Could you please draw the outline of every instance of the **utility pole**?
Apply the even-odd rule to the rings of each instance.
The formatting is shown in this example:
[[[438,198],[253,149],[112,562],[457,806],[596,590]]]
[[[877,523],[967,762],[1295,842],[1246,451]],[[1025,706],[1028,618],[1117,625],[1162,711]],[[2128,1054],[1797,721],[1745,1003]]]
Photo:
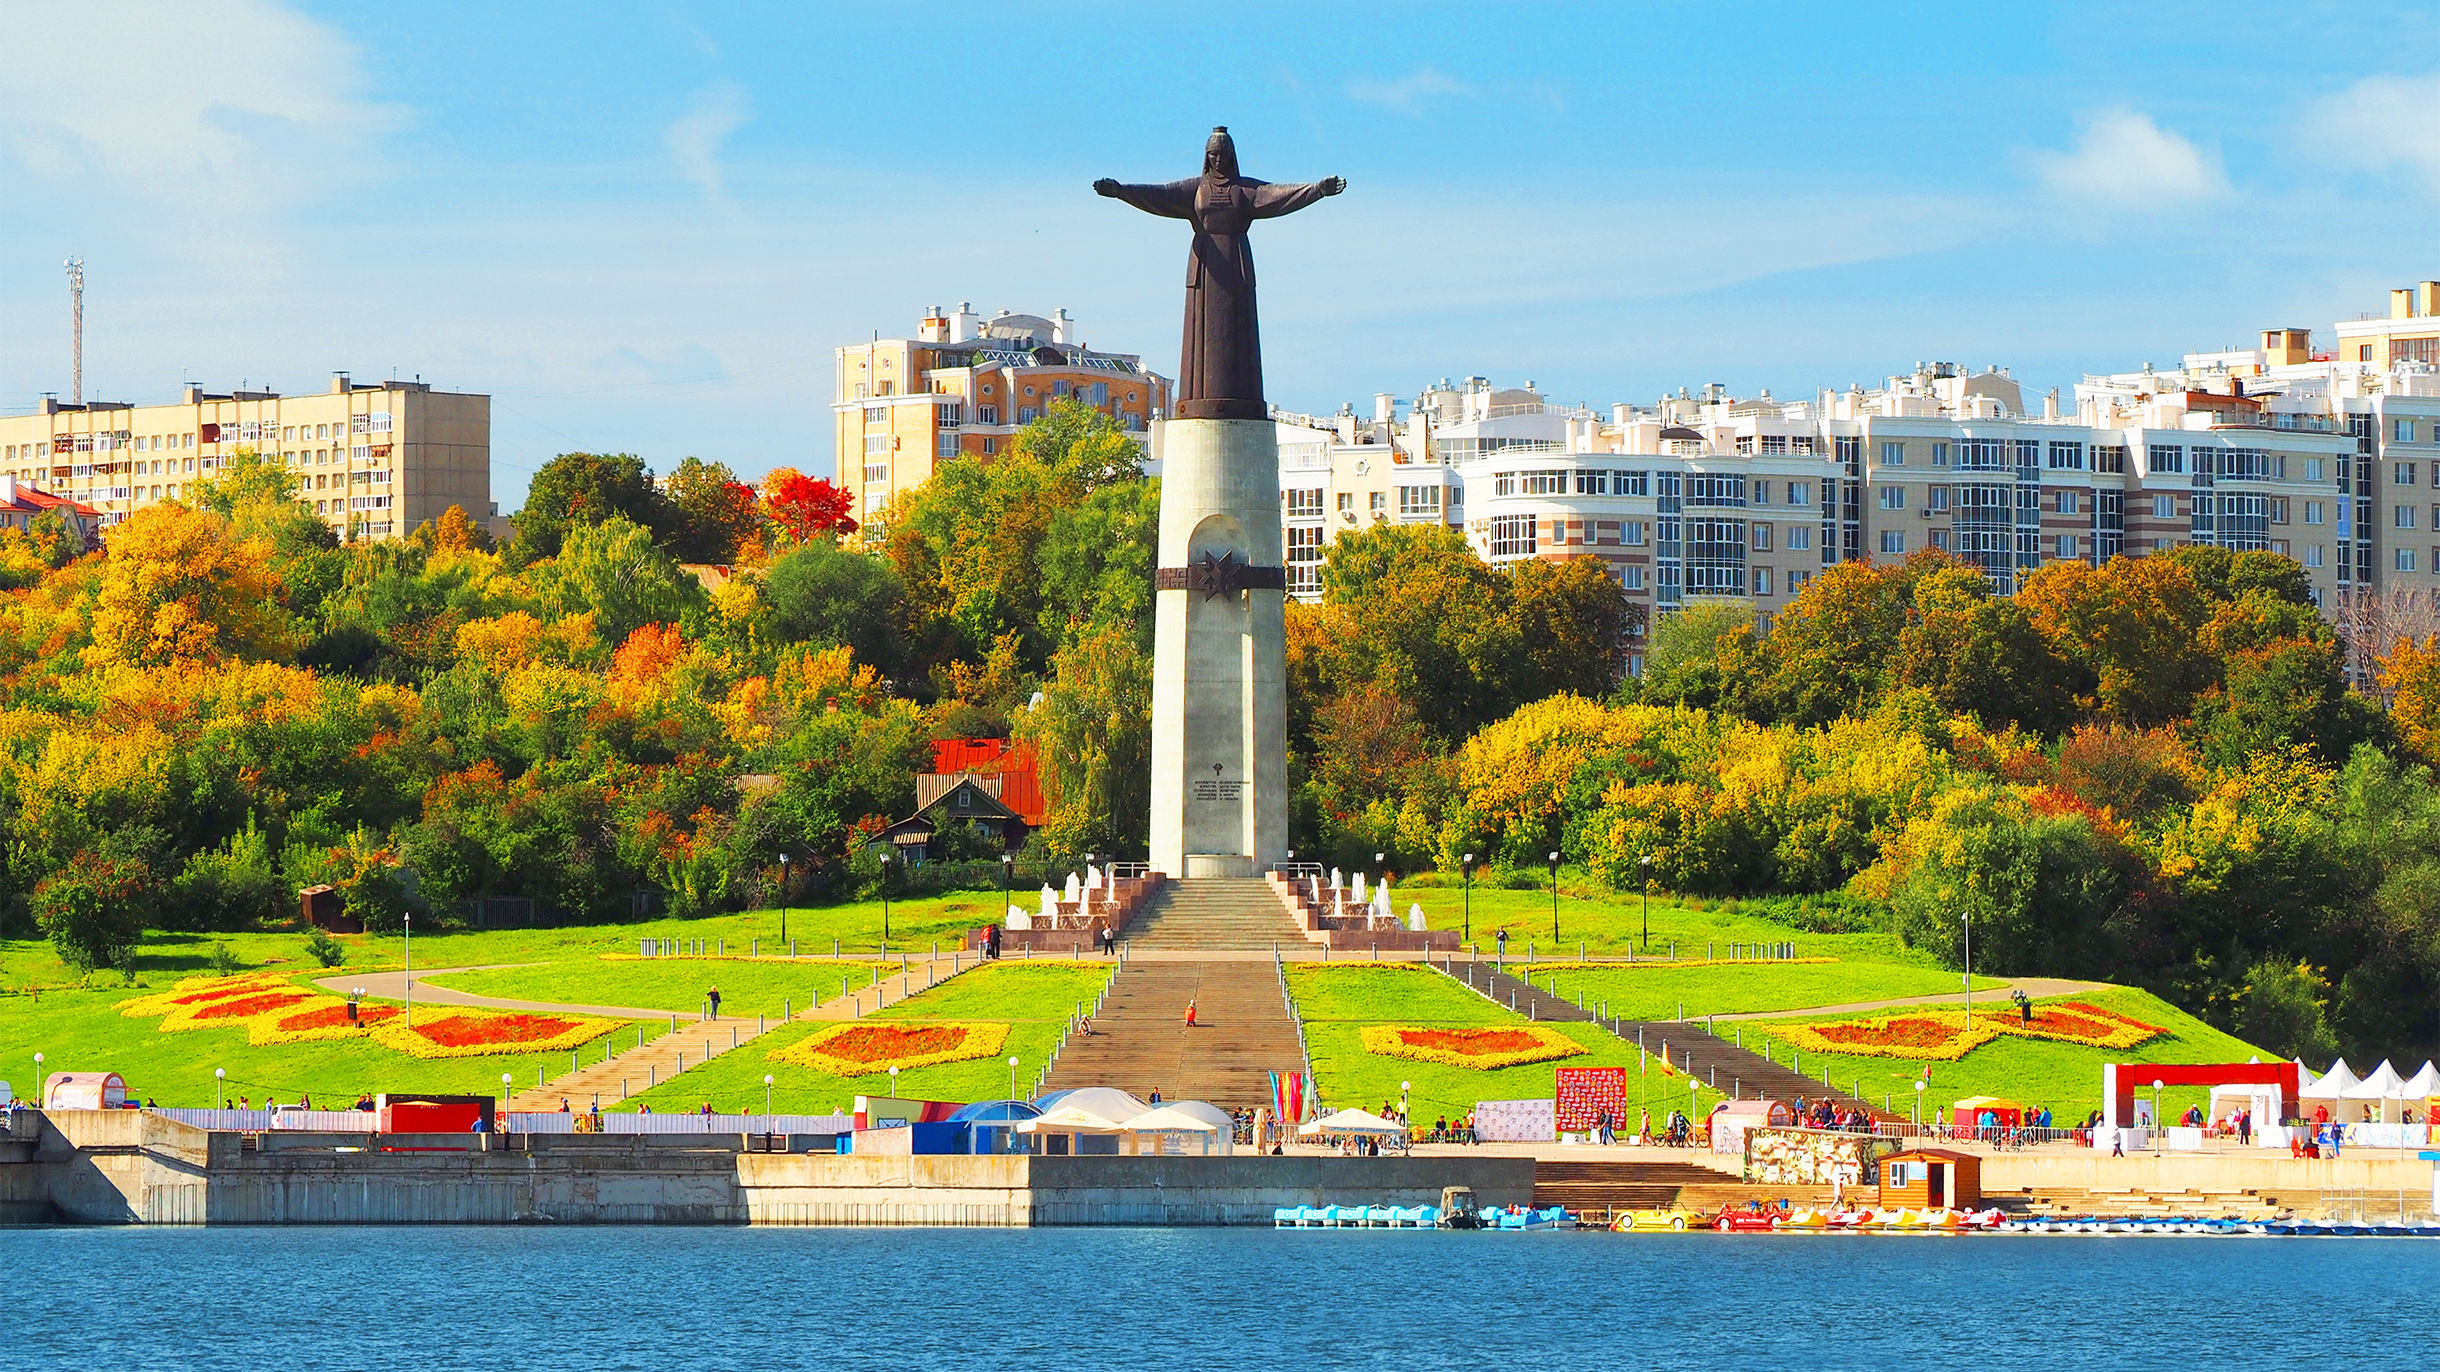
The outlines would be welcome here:
[[[72,403],[82,404],[82,302],[84,283],[84,265],[81,259],[72,257],[64,263],[70,289],[72,313],[72,380],[71,393]]]

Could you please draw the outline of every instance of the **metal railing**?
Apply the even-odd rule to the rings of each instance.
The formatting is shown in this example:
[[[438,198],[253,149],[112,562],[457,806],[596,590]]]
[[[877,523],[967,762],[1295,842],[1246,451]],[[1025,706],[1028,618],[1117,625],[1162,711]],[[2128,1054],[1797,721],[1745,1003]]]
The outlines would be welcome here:
[[[1297,1036],[1306,1090],[1317,1114],[1322,1103],[1312,1069],[1304,1022],[1285,976],[1284,962],[1276,942],[1272,946],[1276,973],[1285,1007]]]

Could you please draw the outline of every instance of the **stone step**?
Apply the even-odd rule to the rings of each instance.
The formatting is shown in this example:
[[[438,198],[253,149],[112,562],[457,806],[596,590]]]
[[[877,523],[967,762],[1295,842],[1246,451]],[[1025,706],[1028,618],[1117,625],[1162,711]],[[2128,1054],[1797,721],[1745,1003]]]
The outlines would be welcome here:
[[[1089,1034],[1071,1038],[1045,1083],[1045,1090],[1112,1085],[1146,1099],[1155,1089],[1167,1100],[1201,1099],[1226,1108],[1257,1107],[1268,1100],[1270,1072],[1302,1071],[1302,1050],[1280,991],[1275,968],[1263,961],[1132,961],[1114,981]],[[1198,1024],[1190,1030],[1183,1021],[1189,1000],[1196,1004]]]
[[[1200,878],[1168,882],[1126,932],[1126,938],[1135,948],[1148,950],[1241,951],[1268,949],[1275,944],[1301,944],[1303,937],[1266,881],[1238,878]]]

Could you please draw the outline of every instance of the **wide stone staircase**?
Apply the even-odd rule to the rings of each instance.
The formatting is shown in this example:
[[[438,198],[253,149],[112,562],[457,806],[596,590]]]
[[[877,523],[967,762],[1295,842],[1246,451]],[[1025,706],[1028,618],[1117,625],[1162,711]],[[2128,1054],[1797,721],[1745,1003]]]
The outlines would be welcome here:
[[[1560,1205],[1574,1211],[1592,1213],[1680,1208],[1704,1214],[1762,1196],[1785,1198],[1797,1204],[1826,1205],[1832,1190],[1825,1186],[1773,1184],[1763,1188],[1742,1182],[1732,1171],[1687,1161],[1604,1161],[1538,1160],[1534,1176],[1534,1205]]]
[[[1300,948],[1306,942],[1275,893],[1261,878],[1199,878],[1168,882],[1123,936],[1138,951],[1268,951],[1275,945]]]
[[[1114,980],[1089,1034],[1071,1037],[1044,1085],[1047,1091],[1089,1086],[1115,1086],[1145,1099],[1157,1089],[1165,1100],[1202,1100],[1226,1108],[1259,1106],[1269,1100],[1269,1072],[1303,1071],[1302,1049],[1281,994],[1275,967],[1269,960],[1190,961],[1134,959]],[[1190,1000],[1196,1004],[1198,1024],[1187,1028],[1183,1015]]]
[[[1503,1005],[1541,1020],[1603,1023],[1627,1043],[1639,1042],[1656,1056],[1664,1055],[1672,1068],[1742,1098],[1770,1097],[1791,1103],[1800,1095],[1810,1102],[1826,1096],[1836,1104],[1861,1109],[1878,1117],[1884,1112],[1846,1092],[1710,1034],[1697,1022],[1602,1020],[1592,1009],[1582,1008],[1518,976],[1500,971],[1493,962],[1455,960],[1443,963],[1453,976]],[[1528,978],[1535,974],[1530,966],[1523,969]]]

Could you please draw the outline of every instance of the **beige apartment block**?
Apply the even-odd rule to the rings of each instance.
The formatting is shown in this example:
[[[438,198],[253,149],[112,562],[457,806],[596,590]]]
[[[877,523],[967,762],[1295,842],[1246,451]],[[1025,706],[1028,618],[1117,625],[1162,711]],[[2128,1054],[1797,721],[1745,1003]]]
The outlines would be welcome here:
[[[274,457],[297,475],[298,496],[345,538],[398,538],[457,504],[480,524],[497,513],[490,496],[489,396],[439,391],[422,382],[354,383],[340,372],[326,393],[288,396],[265,390],[212,394],[190,384],[176,404],[136,405],[95,401],[76,406],[46,399],[33,415],[0,417],[0,475],[98,509],[105,530],[159,500],[190,500],[196,487],[242,450]]]
[[[834,401],[839,485],[850,495],[853,514],[868,524],[879,522],[895,495],[923,484],[942,461],[963,454],[987,458],[1000,452],[1021,427],[1039,418],[1054,399],[1074,398],[1106,413],[1140,440],[1170,405],[1171,382],[1143,368],[1139,355],[1099,352],[1077,340],[1075,323],[1062,309],[1049,318],[1005,312],[986,320],[962,302],[955,312],[929,309],[914,339],[878,339],[836,349],[837,391]]]

